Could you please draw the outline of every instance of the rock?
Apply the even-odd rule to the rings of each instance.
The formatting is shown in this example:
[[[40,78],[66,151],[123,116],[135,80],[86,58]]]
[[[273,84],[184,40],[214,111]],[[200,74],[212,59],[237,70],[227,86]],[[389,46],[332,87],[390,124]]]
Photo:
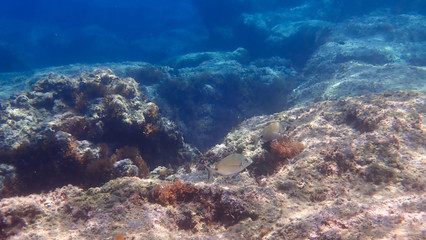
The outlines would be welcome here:
[[[193,160],[199,152],[183,142],[182,135],[174,123],[159,114],[159,107],[149,100],[140,92],[138,83],[130,78],[120,78],[107,69],[98,69],[91,73],[84,73],[71,76],[51,74],[34,84],[31,91],[24,92],[2,105],[0,125],[0,155],[8,159],[8,162],[16,168],[16,180],[19,184],[13,185],[16,191],[30,192],[45,190],[65,185],[70,183],[89,186],[103,183],[112,178],[114,162],[127,158],[134,162],[138,169],[128,170],[128,174],[147,177],[148,165],[154,167],[162,163],[174,165]],[[126,148],[131,150],[125,154]]]
[[[126,177],[138,176],[139,174],[138,170],[139,171],[137,166],[133,164],[133,162],[129,159],[123,159],[114,163],[114,175],[117,177]]]
[[[6,182],[11,180],[15,177],[16,171],[15,167],[12,165],[10,165],[2,163],[1,165],[0,163],[0,189],[4,189],[3,188]]]
[[[94,238],[107,239],[117,235],[129,238],[178,239],[206,238],[255,239],[343,238],[347,236],[356,236],[360,238],[421,238],[424,207],[425,171],[425,140],[423,117],[426,112],[424,94],[409,92],[394,92],[347,98],[339,101],[327,101],[269,115],[250,118],[228,134],[221,144],[216,145],[203,155],[203,163],[210,163],[232,152],[239,152],[253,159],[254,163],[239,175],[238,179],[220,176],[212,182],[206,182],[207,175],[204,169],[191,165],[169,174],[174,177],[174,182],[157,179],[142,179],[135,177],[125,177],[112,180],[99,187],[90,188],[86,190],[73,186],[66,186],[44,193],[21,197],[3,198],[0,205],[0,214],[6,219],[13,219],[2,224],[2,238],[46,237],[59,238],[63,234],[75,238]],[[256,139],[271,121],[279,121],[283,126],[283,135],[305,144],[305,150],[293,158],[277,160],[271,153],[267,143],[259,143]],[[119,158],[118,166],[135,166],[127,159]],[[136,150],[128,148],[115,152],[119,156]],[[60,133],[56,136],[67,141],[71,139],[68,134]],[[167,168],[158,167],[151,174],[157,174]],[[270,160],[276,161],[280,164],[268,165]]]
[[[424,67],[424,57],[419,49],[424,48],[425,31],[419,27],[426,17],[419,15],[382,15],[377,13],[348,20],[335,26],[329,41],[320,46],[309,59],[299,77],[305,82],[296,88],[289,97],[289,101],[298,106],[323,100],[331,100],[370,93],[401,90],[416,90],[424,92],[426,75]]]
[[[158,85],[153,85],[146,89],[147,94],[164,110],[165,114],[171,116],[183,133],[187,142],[203,151],[217,142],[234,126],[242,119],[267,112],[271,113],[283,108],[285,104],[284,96],[293,89],[294,84],[292,80],[296,73],[288,60],[278,57],[267,59],[262,59],[250,62],[245,49],[239,48],[231,52],[204,52],[185,55],[169,61],[170,68],[163,68],[163,80]]]
[[[47,213],[43,211],[43,207],[37,203],[35,199],[27,198],[16,198],[14,199],[2,199],[0,206],[0,215],[2,220],[0,224],[1,228],[0,235],[1,238],[7,238],[10,236],[19,235],[20,233],[26,226],[34,224],[38,218],[42,216]]]

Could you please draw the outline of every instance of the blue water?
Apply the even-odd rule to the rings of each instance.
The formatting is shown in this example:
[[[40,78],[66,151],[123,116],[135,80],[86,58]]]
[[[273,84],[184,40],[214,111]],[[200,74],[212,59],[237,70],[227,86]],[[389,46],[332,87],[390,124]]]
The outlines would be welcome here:
[[[245,47],[253,58],[278,56],[290,59],[297,66],[301,68],[313,51],[326,41],[326,37],[316,32],[307,32],[279,45],[267,45],[267,33],[261,29],[248,28],[244,21],[245,14],[261,13],[265,14],[279,10],[291,12],[292,9],[306,8],[302,16],[293,16],[299,18],[323,20],[331,22],[340,22],[355,16],[359,16],[380,10],[396,14],[408,13],[413,14],[422,14],[426,12],[425,1],[419,0],[408,1],[388,0],[373,1],[361,0],[322,1],[236,0],[77,0],[67,1],[45,0],[2,0],[0,10],[0,72],[22,71],[41,67],[54,66],[75,63],[115,62],[122,61],[148,61],[152,63],[160,63],[169,58],[182,54],[201,51],[234,50],[238,47]]]

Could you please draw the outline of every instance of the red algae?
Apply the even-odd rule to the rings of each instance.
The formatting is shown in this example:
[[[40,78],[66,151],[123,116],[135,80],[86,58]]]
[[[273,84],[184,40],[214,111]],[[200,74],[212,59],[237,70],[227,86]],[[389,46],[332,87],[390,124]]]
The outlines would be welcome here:
[[[276,141],[271,141],[270,144],[271,151],[279,156],[284,159],[292,158],[296,156],[301,153],[304,149],[304,145],[302,143],[298,142],[291,141],[288,137],[281,136],[279,137],[278,137]]]

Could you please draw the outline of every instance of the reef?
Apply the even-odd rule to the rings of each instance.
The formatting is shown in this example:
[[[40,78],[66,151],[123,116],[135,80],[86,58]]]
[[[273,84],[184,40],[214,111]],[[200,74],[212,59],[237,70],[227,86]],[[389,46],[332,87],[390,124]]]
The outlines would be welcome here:
[[[128,39],[108,26],[87,26],[80,30],[46,22],[45,26],[4,23],[6,39],[0,43],[0,167],[0,239],[265,239],[425,239],[426,136],[425,132],[426,100],[426,33],[423,1],[318,1],[276,1],[206,0],[177,3],[166,8],[178,13],[166,19],[155,12],[152,27],[165,26],[160,32],[130,34]],[[206,166],[214,167],[220,160],[233,153],[243,154],[250,164],[235,176],[207,178]],[[114,26],[134,16],[150,17],[131,7],[137,14],[116,15]],[[75,64],[38,69],[32,67],[70,63],[80,60],[86,63],[101,61],[97,64]],[[272,123],[279,125],[267,139],[262,136],[266,127]],[[152,62],[105,62],[116,59],[140,59]],[[214,13],[217,9],[222,13],[220,18]],[[16,31],[23,27],[33,31]]]
[[[251,60],[248,51],[243,48],[238,48],[234,51],[228,52],[208,52],[192,53],[174,58],[167,63],[168,67],[157,68],[157,73],[162,72],[161,81],[151,86],[148,95],[156,96],[155,101],[164,110],[166,115],[173,119],[182,131],[188,142],[204,152],[213,145],[219,142],[230,130],[244,119],[263,114],[272,114],[286,107],[285,97],[299,84],[294,79],[297,72],[288,60],[278,57],[266,59]],[[140,68],[140,71],[147,68]]]
[[[375,12],[370,14],[353,18],[332,26],[332,33],[326,42],[317,48],[307,60],[299,77],[303,78],[305,82],[296,88],[289,97],[288,101],[300,106],[324,100],[333,100],[340,99],[350,96],[356,96],[371,93],[402,90],[411,90],[425,92],[426,77],[424,48],[425,44],[424,35],[425,31],[418,28],[420,23],[425,21],[425,15],[410,15],[406,14],[394,15],[387,15],[380,12]],[[405,44],[410,41],[409,45]]]
[[[201,52],[188,54],[170,59],[162,65],[156,65],[144,62],[127,62],[89,65],[79,64],[41,69],[34,73],[0,74],[0,85],[5,80],[1,87],[10,89],[10,91],[0,92],[0,99],[7,98],[8,93],[20,90],[25,91],[25,86],[31,86],[41,78],[47,78],[51,72],[66,76],[79,75],[83,72],[92,72],[98,69],[111,69],[118,78],[133,78],[138,84],[142,95],[161,109],[162,116],[166,117],[174,122],[184,136],[186,142],[199,149],[205,151],[213,145],[217,143],[236,125],[244,119],[261,114],[270,114],[281,110],[287,106],[286,96],[299,84],[294,79],[297,72],[287,59],[276,57],[255,60],[251,59],[246,49],[238,48],[233,51]]]
[[[35,193],[70,184],[85,187],[96,186],[116,177],[129,176],[148,177],[149,170],[161,165],[178,165],[194,160],[199,152],[185,143],[181,134],[174,123],[162,116],[158,106],[149,100],[140,92],[138,83],[133,78],[120,78],[107,69],[99,69],[92,72],[68,76],[51,74],[35,83],[30,91],[17,94],[1,105],[0,136],[0,158],[2,163],[15,171],[6,171],[2,179],[5,185],[1,192],[6,195]]]
[[[228,134],[222,142],[213,147],[199,158],[198,162],[182,166],[174,172],[167,172],[166,181],[158,178],[123,177],[112,180],[102,186],[85,189],[70,185],[44,193],[20,197],[3,198],[0,204],[1,226],[1,237],[12,239],[80,238],[85,239],[350,239],[390,239],[394,238],[423,239],[425,232],[423,221],[425,214],[425,133],[426,95],[419,93],[404,91],[393,92],[351,97],[335,101],[326,101],[269,115],[259,116],[248,119]],[[237,177],[218,176],[212,181],[207,181],[207,172],[201,164],[213,163],[232,152],[238,152],[253,160],[252,164]],[[268,123],[280,121],[284,129],[279,139],[271,142],[259,142],[259,136]],[[165,172],[165,168],[157,168],[156,173]],[[277,145],[288,150],[277,151]]]

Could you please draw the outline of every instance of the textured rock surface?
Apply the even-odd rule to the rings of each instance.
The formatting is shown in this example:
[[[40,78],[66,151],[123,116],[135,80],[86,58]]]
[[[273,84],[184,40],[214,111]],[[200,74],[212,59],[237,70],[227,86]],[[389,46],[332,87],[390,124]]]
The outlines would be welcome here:
[[[426,137],[425,133],[426,97],[422,94],[410,92],[393,92],[318,103],[312,106],[298,108],[268,116],[255,117],[243,122],[238,128],[228,134],[223,142],[204,154],[204,163],[212,163],[231,152],[240,152],[256,161],[237,178],[218,177],[212,182],[206,182],[207,174],[205,170],[194,165],[180,168],[174,176],[179,180],[171,182],[156,179],[122,178],[111,181],[101,187],[84,190],[69,185],[46,194],[1,199],[0,207],[2,236],[12,239],[46,239],[58,238],[113,239],[117,236],[132,239],[350,239],[422,239],[425,235],[425,187]],[[291,159],[281,158],[269,152],[268,144],[257,140],[264,127],[271,121],[280,121],[285,127],[285,135],[304,144],[305,151]]]
[[[328,41],[319,47],[309,58],[303,70],[299,76],[305,83],[295,89],[289,98],[289,102],[300,106],[322,100],[340,99],[349,96],[356,96],[368,93],[401,90],[413,90],[426,92],[426,74],[424,50],[426,46],[426,34],[425,29],[420,27],[426,19],[423,15],[392,15],[372,14],[362,17],[358,17],[333,26],[333,32]]]
[[[140,93],[137,82],[130,78],[120,78],[112,74],[111,70],[96,70],[92,73],[84,73],[71,76],[50,74],[33,85],[31,91],[19,94],[3,104],[1,109],[0,132],[0,157],[3,162],[16,167],[16,178],[11,186],[15,190],[27,192],[44,190],[69,183],[88,186],[104,182],[112,178],[114,162],[124,159],[130,159],[139,169],[139,176],[148,175],[148,166],[153,168],[159,165],[174,165],[193,160],[198,151],[183,142],[183,137],[172,122],[159,114],[159,108]]]
[[[279,57],[267,59],[261,59],[249,62],[248,52],[244,49],[240,48],[232,52],[213,52],[190,54],[176,59],[169,64],[175,68],[167,70],[167,74],[158,85],[149,87],[148,95],[175,121],[184,134],[188,142],[204,151],[221,140],[232,128],[244,119],[261,114],[269,114],[282,110],[286,105],[285,96],[298,85],[294,80],[296,72],[291,66],[288,60]]]
[[[261,179],[284,169],[287,177],[280,179],[297,180],[298,184],[305,185],[307,180],[316,178],[323,175],[328,176],[320,181],[312,181],[313,187],[328,186],[329,181],[347,181],[341,177],[347,174],[375,184],[394,182],[399,182],[404,189],[411,189],[424,190],[425,179],[420,176],[424,173],[425,149],[426,138],[424,132],[425,100],[424,95],[410,92],[395,92],[345,99],[340,101],[322,102],[316,104],[311,107],[302,107],[269,116],[256,117],[243,122],[236,130],[228,134],[224,141],[204,154],[205,161],[214,162],[232,152],[238,152],[253,159],[254,163],[249,167],[249,171],[257,178]],[[286,130],[284,134],[289,137],[304,144],[305,148],[304,152],[289,161],[284,158],[281,164],[274,164],[277,156],[268,150],[269,144],[262,143],[257,141],[264,127],[272,121],[280,121]],[[335,188],[330,190],[327,196],[336,196],[342,194],[343,189]],[[359,188],[369,192],[368,187],[361,180]],[[303,171],[302,176],[295,173],[295,169]],[[291,162],[291,169],[286,165]],[[308,199],[313,196],[308,194]],[[343,183],[336,186],[344,186]]]
[[[233,127],[246,118],[261,114],[268,114],[282,110],[287,104],[286,95],[299,84],[293,80],[297,73],[288,60],[278,57],[251,61],[246,49],[239,48],[234,51],[228,52],[202,52],[185,55],[168,60],[165,65],[157,65],[141,62],[129,62],[87,65],[80,64],[42,69],[36,73],[8,74],[0,74],[0,79],[7,79],[8,83],[15,79],[26,81],[7,86],[16,90],[25,90],[24,86],[29,86],[41,78],[48,77],[50,72],[59,73],[65,75],[78,75],[82,72],[91,72],[98,68],[108,68],[113,70],[114,74],[124,79],[130,77],[136,80],[147,99],[158,105],[164,116],[174,121],[185,137],[186,141],[202,150],[206,150],[213,145],[219,142]],[[1,92],[0,98],[6,98],[9,92]]]

